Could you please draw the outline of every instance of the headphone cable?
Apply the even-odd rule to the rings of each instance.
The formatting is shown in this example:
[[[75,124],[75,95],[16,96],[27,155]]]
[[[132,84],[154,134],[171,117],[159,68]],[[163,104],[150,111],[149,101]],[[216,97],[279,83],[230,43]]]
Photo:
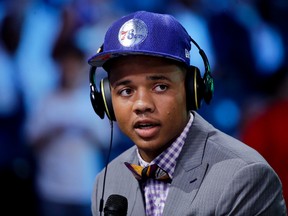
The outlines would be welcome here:
[[[109,146],[108,155],[106,161],[104,173],[103,182],[102,194],[100,202],[99,210],[100,212],[100,216],[102,215],[104,203],[104,194],[106,181],[106,177],[108,165],[110,160],[110,156],[112,147],[113,137],[113,122],[114,121],[110,120],[111,132],[110,138],[110,142]]]

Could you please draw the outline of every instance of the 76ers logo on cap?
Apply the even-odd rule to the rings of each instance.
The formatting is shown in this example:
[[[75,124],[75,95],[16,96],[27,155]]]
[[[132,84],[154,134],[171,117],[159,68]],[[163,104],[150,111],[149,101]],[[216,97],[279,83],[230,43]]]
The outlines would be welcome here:
[[[123,24],[119,31],[118,35],[118,39],[121,44],[125,47],[132,47],[142,42],[146,39],[148,33],[148,29],[147,26],[142,20],[138,19],[131,19]]]

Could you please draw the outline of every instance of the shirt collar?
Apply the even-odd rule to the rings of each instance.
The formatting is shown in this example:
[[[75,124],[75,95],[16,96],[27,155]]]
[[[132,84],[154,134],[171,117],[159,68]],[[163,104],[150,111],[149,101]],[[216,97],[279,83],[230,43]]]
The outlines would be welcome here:
[[[192,113],[190,113],[190,118],[187,124],[182,132],[178,138],[165,150],[158,156],[152,161],[149,163],[143,160],[139,153],[138,148],[137,151],[137,155],[139,160],[139,164],[144,167],[145,167],[152,164],[157,164],[160,168],[164,169],[169,175],[171,179],[173,176],[176,165],[177,160],[180,153],[185,142],[188,132],[193,121],[194,117]]]

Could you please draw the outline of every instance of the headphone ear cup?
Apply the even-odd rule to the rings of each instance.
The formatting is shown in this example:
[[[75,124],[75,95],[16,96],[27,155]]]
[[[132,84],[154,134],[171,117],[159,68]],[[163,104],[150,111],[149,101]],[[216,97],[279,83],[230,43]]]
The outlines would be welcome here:
[[[109,78],[105,78],[101,80],[100,85],[101,93],[103,101],[104,107],[105,112],[108,118],[113,121],[117,121],[116,120],[114,113],[114,109],[113,108],[111,94],[110,83],[108,79]]]
[[[198,110],[200,107],[202,102],[204,90],[204,83],[202,77],[201,79],[200,69],[194,66],[189,66],[187,70],[186,79],[186,93],[187,109],[190,110]]]
[[[104,104],[101,93],[97,91],[96,87],[94,83],[95,82],[91,83],[90,84],[90,100],[93,108],[97,115],[102,119],[104,118],[104,113],[105,115],[104,108]]]

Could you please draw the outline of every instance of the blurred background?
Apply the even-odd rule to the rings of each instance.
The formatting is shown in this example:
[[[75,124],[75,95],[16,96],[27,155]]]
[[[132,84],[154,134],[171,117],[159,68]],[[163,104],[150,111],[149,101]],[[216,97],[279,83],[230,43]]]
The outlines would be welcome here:
[[[112,22],[122,16],[137,10],[145,10],[162,13],[169,13],[179,20],[208,56],[215,82],[215,94],[210,105],[203,104],[198,112],[217,128],[243,141],[257,150],[263,155],[281,178],[286,201],[288,197],[288,141],[287,137],[288,107],[288,0],[280,0],[146,0],[0,0],[0,194],[1,198],[0,213],[7,212],[11,215],[25,214],[30,215],[73,216],[90,215],[90,198],[95,175],[104,167],[110,139],[110,125],[108,119],[102,120],[94,113],[89,96],[89,68],[87,61],[103,43],[105,33]],[[111,159],[132,145],[131,141],[124,137],[115,124]],[[191,63],[204,71],[204,65],[196,47],[192,46]]]

